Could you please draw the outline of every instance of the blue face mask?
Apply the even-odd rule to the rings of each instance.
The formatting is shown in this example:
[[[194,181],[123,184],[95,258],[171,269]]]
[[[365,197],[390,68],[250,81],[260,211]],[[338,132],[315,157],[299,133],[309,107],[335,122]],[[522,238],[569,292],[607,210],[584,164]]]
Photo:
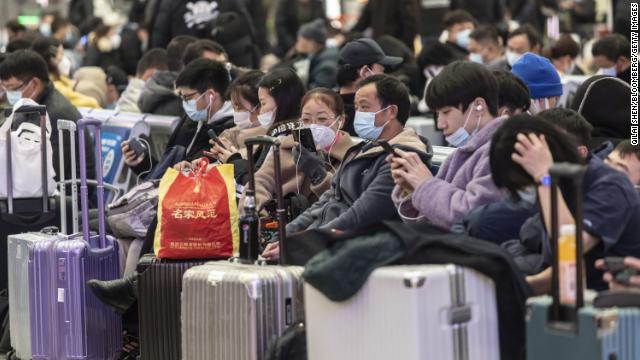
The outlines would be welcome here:
[[[358,136],[366,140],[373,141],[378,140],[384,128],[388,123],[388,121],[380,127],[375,127],[375,115],[389,108],[388,106],[376,112],[360,112],[356,111],[354,119],[354,127],[356,132]]]
[[[19,90],[15,90],[17,91],[7,91],[6,93],[6,97],[9,104],[13,106],[14,105],[23,97],[22,94],[23,93]]]
[[[472,105],[470,105],[469,114],[468,114],[462,127],[457,129],[455,132],[450,135],[445,137],[445,139],[448,143],[454,147],[459,148],[464,146],[479,129],[480,121],[480,117],[478,117],[478,121],[476,127],[470,135],[467,131],[466,128],[473,110],[471,108]]]
[[[457,33],[456,40],[457,45],[466,49],[468,49],[468,48],[470,41],[470,35],[472,31],[471,29],[467,29]]]
[[[202,95],[195,99],[190,100],[186,101],[183,101],[182,105],[185,112],[190,119],[195,122],[200,122],[208,120],[208,113],[211,106],[211,100],[208,105],[205,109],[199,110],[197,108],[197,101],[207,93],[203,93]]]

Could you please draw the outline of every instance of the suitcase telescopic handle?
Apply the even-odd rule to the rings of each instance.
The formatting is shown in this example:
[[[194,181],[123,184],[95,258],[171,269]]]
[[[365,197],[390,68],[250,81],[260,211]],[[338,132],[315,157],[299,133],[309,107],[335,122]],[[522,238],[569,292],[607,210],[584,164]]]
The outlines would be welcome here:
[[[568,163],[556,163],[548,170],[551,177],[551,234],[550,238],[552,253],[552,298],[551,319],[556,321],[561,320],[560,289],[559,278],[559,235],[558,212],[558,201],[557,196],[558,184],[558,180],[563,179],[568,179],[572,181],[575,192],[575,200],[576,210],[575,214],[576,242],[576,301],[575,312],[584,306],[584,299],[583,266],[584,262],[583,253],[584,246],[582,233],[583,229],[583,192],[582,187],[584,175],[586,171],[586,166],[578,164]]]
[[[105,215],[103,173],[102,162],[101,139],[101,121],[90,118],[84,118],[77,121],[79,137],[80,159],[81,200],[83,233],[86,240],[90,241],[88,211],[89,213],[88,188],[88,184],[86,170],[87,165],[85,151],[86,151],[85,130],[88,127],[94,127],[95,155],[96,174],[97,186],[98,218],[99,228],[98,236],[99,240],[98,248],[104,248],[107,246],[106,241],[105,224],[104,213]]]
[[[24,105],[26,106],[22,106],[14,111],[14,113],[37,113],[41,116],[46,116],[46,106],[42,105]]]
[[[253,157],[253,145],[264,145],[268,147],[273,147],[274,171],[275,185],[276,191],[278,226],[279,248],[279,264],[286,264],[286,260],[284,257],[286,253],[284,250],[286,245],[286,223],[287,219],[282,187],[280,148],[281,144],[279,138],[268,136],[259,136],[245,140],[249,162],[249,188],[247,191],[248,194],[255,194],[255,167]]]
[[[65,154],[64,149],[64,142],[63,131],[69,131],[71,166],[71,178],[70,182],[72,190],[72,233],[78,233],[79,224],[78,209],[78,194],[76,169],[75,136],[77,127],[75,122],[68,120],[58,120],[59,144],[59,167],[61,214],[61,229],[63,234],[68,234],[67,229],[66,194],[66,184],[68,183],[65,178],[64,163]]]

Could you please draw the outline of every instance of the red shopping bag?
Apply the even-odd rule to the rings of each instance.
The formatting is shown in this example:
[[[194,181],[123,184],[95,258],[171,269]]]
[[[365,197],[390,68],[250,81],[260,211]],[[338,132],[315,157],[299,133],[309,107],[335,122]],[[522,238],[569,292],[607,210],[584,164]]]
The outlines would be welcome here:
[[[235,186],[233,165],[229,164],[210,166],[207,159],[203,157],[195,171],[184,173],[169,167],[162,178],[159,187],[158,220],[154,241],[154,251],[157,258],[170,259],[200,259],[230,257],[237,253],[239,241],[238,214],[235,197]]]

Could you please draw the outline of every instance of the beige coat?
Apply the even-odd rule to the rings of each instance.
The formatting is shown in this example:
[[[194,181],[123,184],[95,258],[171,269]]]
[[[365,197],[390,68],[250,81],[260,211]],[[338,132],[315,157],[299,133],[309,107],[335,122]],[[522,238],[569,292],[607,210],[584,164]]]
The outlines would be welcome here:
[[[348,133],[341,131],[341,137],[331,150],[329,155],[332,166],[327,166],[327,173],[325,179],[316,186],[311,185],[310,181],[300,169],[296,172],[296,166],[292,150],[296,144],[292,135],[278,137],[281,141],[280,153],[281,165],[281,175],[283,186],[283,196],[292,193],[297,193],[299,188],[299,193],[305,196],[313,202],[323,193],[330,188],[333,175],[344,157],[347,150],[355,144]],[[258,208],[273,197],[276,191],[275,184],[273,152],[270,152],[262,165],[255,175],[256,189],[256,205]],[[244,193],[239,203],[244,204]]]
[[[233,146],[237,148],[242,157],[246,159],[246,155],[245,140],[254,137],[259,136],[266,135],[267,130],[261,126],[257,126],[252,128],[242,129],[235,127],[223,131],[220,137],[230,141]],[[254,148],[254,152],[258,149]]]

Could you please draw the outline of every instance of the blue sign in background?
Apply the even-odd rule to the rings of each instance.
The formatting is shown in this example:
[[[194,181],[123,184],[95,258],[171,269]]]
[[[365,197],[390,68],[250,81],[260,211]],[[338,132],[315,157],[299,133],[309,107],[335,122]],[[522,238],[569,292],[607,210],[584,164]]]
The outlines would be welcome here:
[[[123,159],[123,154],[121,148],[121,144],[124,140],[129,139],[130,129],[128,128],[106,125],[102,127],[102,137],[103,177],[104,181],[110,184],[116,184],[120,174],[118,174],[119,166]]]

